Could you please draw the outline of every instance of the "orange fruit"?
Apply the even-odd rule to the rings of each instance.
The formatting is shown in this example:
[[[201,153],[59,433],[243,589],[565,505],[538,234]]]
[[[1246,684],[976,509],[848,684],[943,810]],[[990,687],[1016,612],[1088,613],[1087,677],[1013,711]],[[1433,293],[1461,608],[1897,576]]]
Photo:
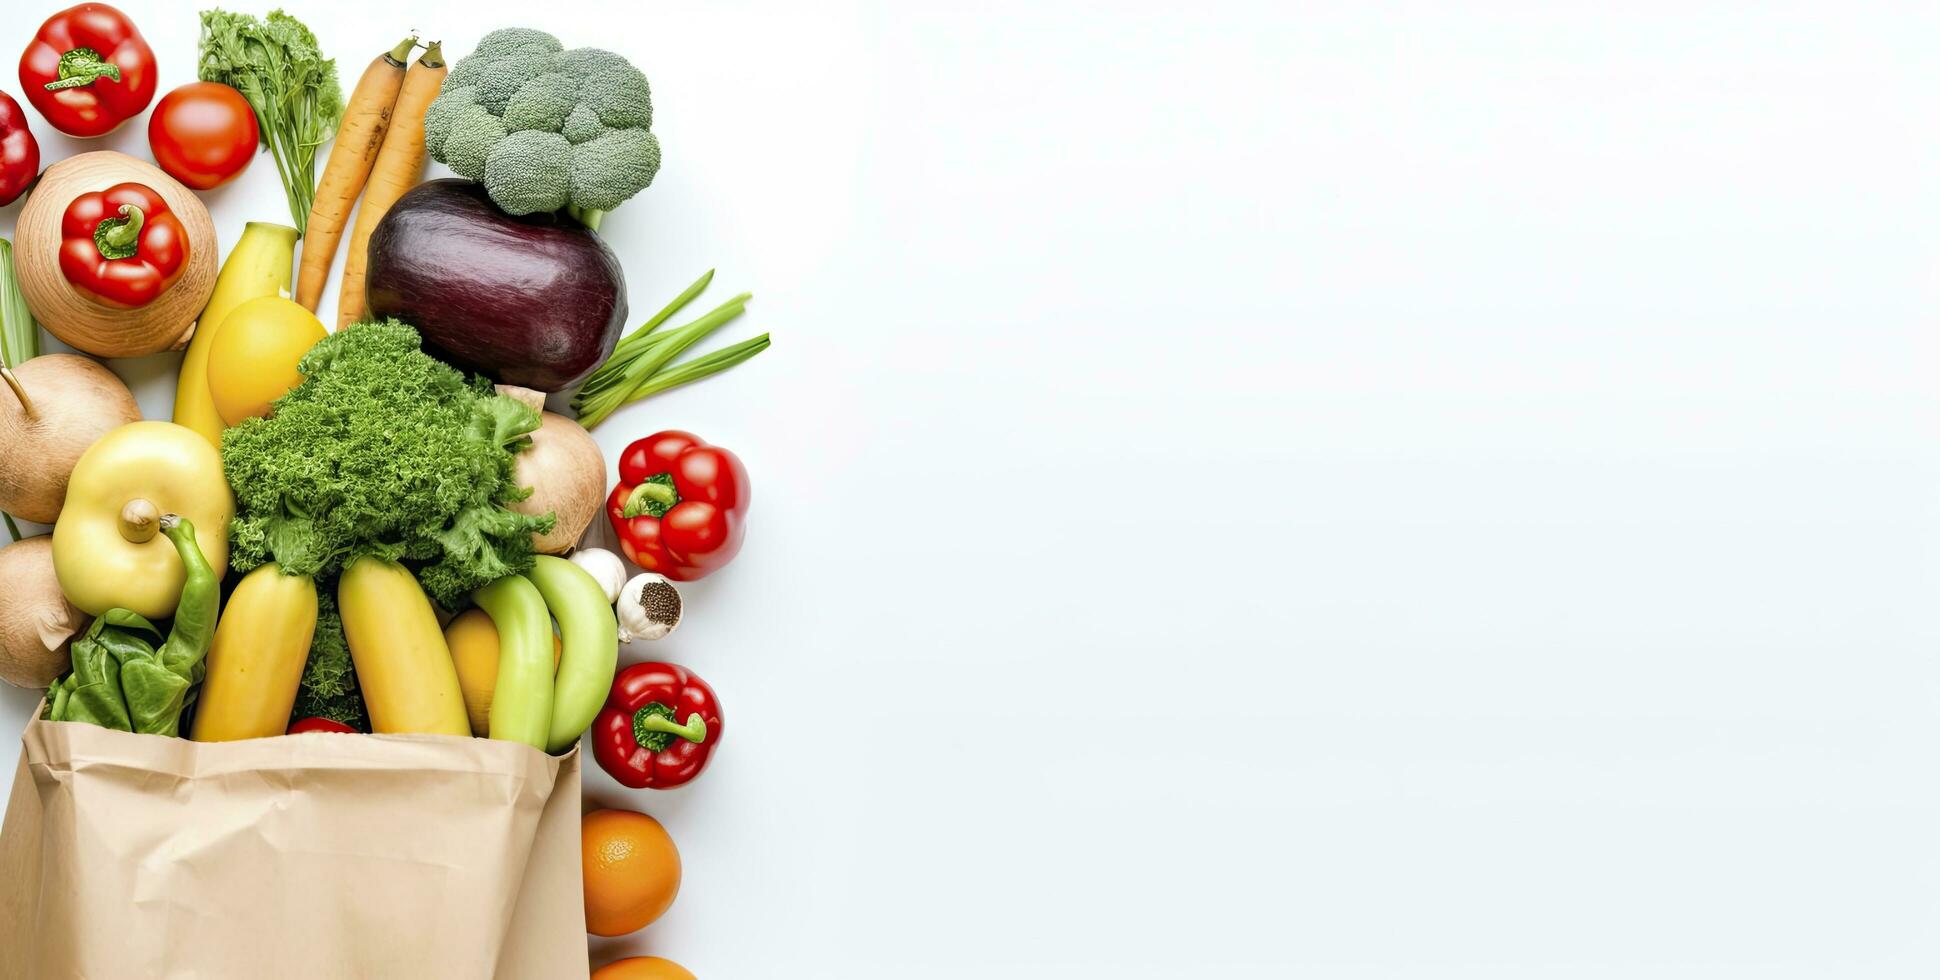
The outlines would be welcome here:
[[[658,956],[638,956],[616,961],[598,969],[591,975],[591,980],[697,980],[695,975],[678,964]]]
[[[586,919],[590,934],[609,937],[631,933],[657,920],[671,905],[679,889],[681,871],[679,856],[673,841],[658,821],[642,813],[618,810],[597,810],[582,817],[582,854]]]

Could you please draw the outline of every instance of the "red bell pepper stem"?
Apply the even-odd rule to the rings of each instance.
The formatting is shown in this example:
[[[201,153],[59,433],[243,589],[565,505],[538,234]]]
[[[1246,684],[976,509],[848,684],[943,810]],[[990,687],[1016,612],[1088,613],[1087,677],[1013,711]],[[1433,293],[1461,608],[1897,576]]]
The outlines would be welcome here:
[[[663,705],[655,703],[642,708],[633,715],[634,739],[644,747],[653,748],[657,741],[648,736],[656,733],[673,735],[697,744],[704,743],[707,736],[706,725],[702,715],[691,712],[685,725],[675,724],[667,714],[669,710]]]
[[[138,206],[131,204],[121,204],[118,209],[118,216],[105,218],[97,226],[94,233],[95,244],[103,258],[114,260],[129,258],[136,254],[145,216]]]
[[[86,86],[103,77],[119,82],[122,76],[120,67],[106,59],[95,49],[83,46],[63,52],[59,58],[57,80],[45,83],[43,88],[49,91],[55,91]]]
[[[655,482],[644,482],[633,489],[626,499],[622,516],[629,518],[651,513],[651,504],[658,504],[662,513],[676,505],[680,500],[678,493],[671,485]]]
[[[70,136],[87,138],[104,135],[142,112],[154,98],[158,83],[154,54],[134,24],[122,12],[105,3],[87,1],[54,14],[43,23],[19,59],[19,80],[26,98],[54,128]]]

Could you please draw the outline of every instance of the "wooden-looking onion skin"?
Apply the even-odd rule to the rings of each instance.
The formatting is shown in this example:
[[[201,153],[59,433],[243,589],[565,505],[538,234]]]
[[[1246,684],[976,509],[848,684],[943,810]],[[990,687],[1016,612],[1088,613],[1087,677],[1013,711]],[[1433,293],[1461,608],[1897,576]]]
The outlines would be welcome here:
[[[107,432],[141,418],[137,403],[126,385],[106,367],[81,355],[59,353],[40,356],[22,363],[0,387],[0,467],[0,511],[41,524],[54,524],[62,509],[71,471],[86,449]]]
[[[27,538],[0,549],[0,607],[0,680],[23,688],[45,688],[69,666],[69,641],[88,624],[87,617],[63,597],[55,574],[50,535]]]
[[[187,346],[198,316],[214,290],[220,250],[209,213],[195,194],[153,165],[115,151],[93,151],[64,159],[44,171],[20,213],[14,241],[20,288],[36,319],[52,334],[73,348],[102,357],[134,357]],[[69,205],[80,195],[130,181],[148,186],[161,195],[188,235],[188,262],[179,279],[155,300],[137,309],[113,309],[87,298],[68,283],[59,266],[62,218]]]

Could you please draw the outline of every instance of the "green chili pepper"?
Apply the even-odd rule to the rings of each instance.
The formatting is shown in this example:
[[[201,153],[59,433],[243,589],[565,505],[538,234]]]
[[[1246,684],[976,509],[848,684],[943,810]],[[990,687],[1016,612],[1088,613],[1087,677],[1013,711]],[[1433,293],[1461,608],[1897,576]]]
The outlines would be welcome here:
[[[213,638],[218,611],[220,580],[197,545],[190,520],[167,514],[161,520],[163,533],[175,544],[186,573],[172,628],[158,651],[151,640],[162,640],[161,631],[150,621],[124,608],[109,609],[71,646],[71,672],[50,687],[47,720],[88,722],[117,730],[174,736],[179,732],[180,717],[205,673],[205,658]]]
[[[174,618],[170,635],[161,652],[162,663],[172,669],[201,676],[203,663],[214,637],[219,606],[220,577],[207,561],[199,548],[192,523],[186,518],[170,514],[160,518],[162,533],[175,543],[185,569],[185,580]]]

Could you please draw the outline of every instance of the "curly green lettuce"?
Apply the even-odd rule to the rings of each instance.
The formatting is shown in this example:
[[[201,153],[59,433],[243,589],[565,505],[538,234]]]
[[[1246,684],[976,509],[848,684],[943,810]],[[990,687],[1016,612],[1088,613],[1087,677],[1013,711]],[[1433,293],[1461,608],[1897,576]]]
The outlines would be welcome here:
[[[332,589],[318,588],[318,614],[308,657],[299,685],[291,718],[292,722],[311,717],[319,717],[340,722],[367,733],[370,727],[357,676]]]
[[[275,403],[270,417],[246,420],[223,434],[223,469],[238,503],[231,529],[231,566],[240,573],[272,560],[287,574],[328,577],[354,557],[366,554],[407,563],[431,597],[450,610],[463,608],[472,589],[532,565],[531,535],[551,529],[553,515],[519,515],[504,506],[529,495],[514,479],[514,458],[540,423],[537,411],[422,353],[418,332],[406,323],[390,320],[347,327],[317,343],[298,364],[304,380]]]

